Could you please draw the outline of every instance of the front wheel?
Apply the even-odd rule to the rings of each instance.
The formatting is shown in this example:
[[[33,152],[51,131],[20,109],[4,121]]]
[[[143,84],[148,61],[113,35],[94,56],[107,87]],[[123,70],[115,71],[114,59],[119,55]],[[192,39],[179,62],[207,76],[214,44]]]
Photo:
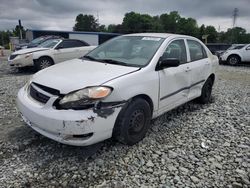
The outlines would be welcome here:
[[[43,57],[39,58],[35,63],[34,62],[36,70],[38,70],[38,71],[46,68],[52,65],[53,65],[53,63],[52,59],[51,59],[47,57]]]
[[[230,56],[227,60],[227,63],[230,65],[234,66],[240,63],[240,58],[238,56],[234,55]]]
[[[143,99],[139,98],[132,100],[128,106],[123,109],[122,110],[118,116],[114,129],[113,133],[113,137],[119,141],[123,143],[128,145],[132,145],[138,142],[144,138],[149,127],[151,118],[151,110],[149,105],[148,102]]]
[[[205,104],[210,102],[212,90],[213,82],[211,78],[208,78],[206,82],[204,84],[202,88],[201,96],[198,99],[198,100],[201,104]]]

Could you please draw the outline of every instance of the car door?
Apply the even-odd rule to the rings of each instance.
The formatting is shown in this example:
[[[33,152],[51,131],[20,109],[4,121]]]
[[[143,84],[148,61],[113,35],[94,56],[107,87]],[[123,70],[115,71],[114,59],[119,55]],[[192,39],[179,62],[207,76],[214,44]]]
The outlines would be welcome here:
[[[243,55],[242,59],[243,61],[250,62],[250,45],[247,45],[246,47],[242,49],[242,57]]]
[[[176,39],[172,41],[167,45],[166,49],[161,58],[167,59],[168,58],[174,58],[179,60],[181,64],[177,67],[172,67],[164,69],[159,71],[160,88],[159,95],[159,114],[160,114],[177,106],[186,102],[187,101],[188,93],[189,90],[187,88],[189,85],[189,73],[187,67],[187,49],[185,44],[184,39]]]
[[[79,47],[75,44],[74,40],[63,40],[56,48],[54,54],[54,58],[56,62],[61,62],[72,59],[77,58],[79,57],[80,51]]]
[[[202,87],[206,79],[208,78],[211,65],[210,59],[208,58],[207,53],[205,49],[201,43],[195,40],[189,39],[186,40],[187,43],[188,49],[188,56],[189,61],[188,65],[189,69],[190,81],[189,91],[188,100],[195,98],[200,96]]]

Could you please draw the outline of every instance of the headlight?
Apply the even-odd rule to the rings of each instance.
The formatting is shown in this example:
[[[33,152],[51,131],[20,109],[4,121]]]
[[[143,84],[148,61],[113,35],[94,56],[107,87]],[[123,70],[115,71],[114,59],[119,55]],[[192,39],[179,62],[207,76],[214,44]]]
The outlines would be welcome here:
[[[31,57],[30,56],[34,53],[28,53],[23,55],[25,55],[25,58]]]
[[[86,108],[86,106],[92,105],[97,101],[103,99],[109,95],[112,91],[112,89],[108,87],[100,86],[94,86],[96,87],[91,87],[82,89],[68,94],[63,97],[59,102],[59,106],[64,109],[77,109]]]

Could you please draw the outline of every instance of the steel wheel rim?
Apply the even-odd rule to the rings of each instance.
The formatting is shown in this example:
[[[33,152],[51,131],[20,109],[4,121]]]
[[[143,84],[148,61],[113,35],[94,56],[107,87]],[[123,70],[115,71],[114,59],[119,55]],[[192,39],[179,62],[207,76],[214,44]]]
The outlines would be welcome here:
[[[236,57],[232,57],[229,59],[229,63],[233,65],[237,64],[238,60]]]
[[[128,130],[130,135],[134,135],[140,133],[143,129],[145,122],[146,119],[144,114],[143,110],[139,110],[139,109],[135,111],[134,111],[132,115],[131,116],[129,123],[129,130]]]

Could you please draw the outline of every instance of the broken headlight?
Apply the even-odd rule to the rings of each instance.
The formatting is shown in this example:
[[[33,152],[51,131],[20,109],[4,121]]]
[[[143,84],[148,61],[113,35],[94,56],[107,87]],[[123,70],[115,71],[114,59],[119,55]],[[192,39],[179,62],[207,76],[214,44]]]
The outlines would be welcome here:
[[[112,92],[112,89],[108,87],[102,86],[96,86],[94,87],[90,87],[86,88],[76,91],[70,93],[66,95],[61,99],[59,100],[58,105],[61,109],[85,109],[94,105],[95,102],[105,98],[106,97]]]

